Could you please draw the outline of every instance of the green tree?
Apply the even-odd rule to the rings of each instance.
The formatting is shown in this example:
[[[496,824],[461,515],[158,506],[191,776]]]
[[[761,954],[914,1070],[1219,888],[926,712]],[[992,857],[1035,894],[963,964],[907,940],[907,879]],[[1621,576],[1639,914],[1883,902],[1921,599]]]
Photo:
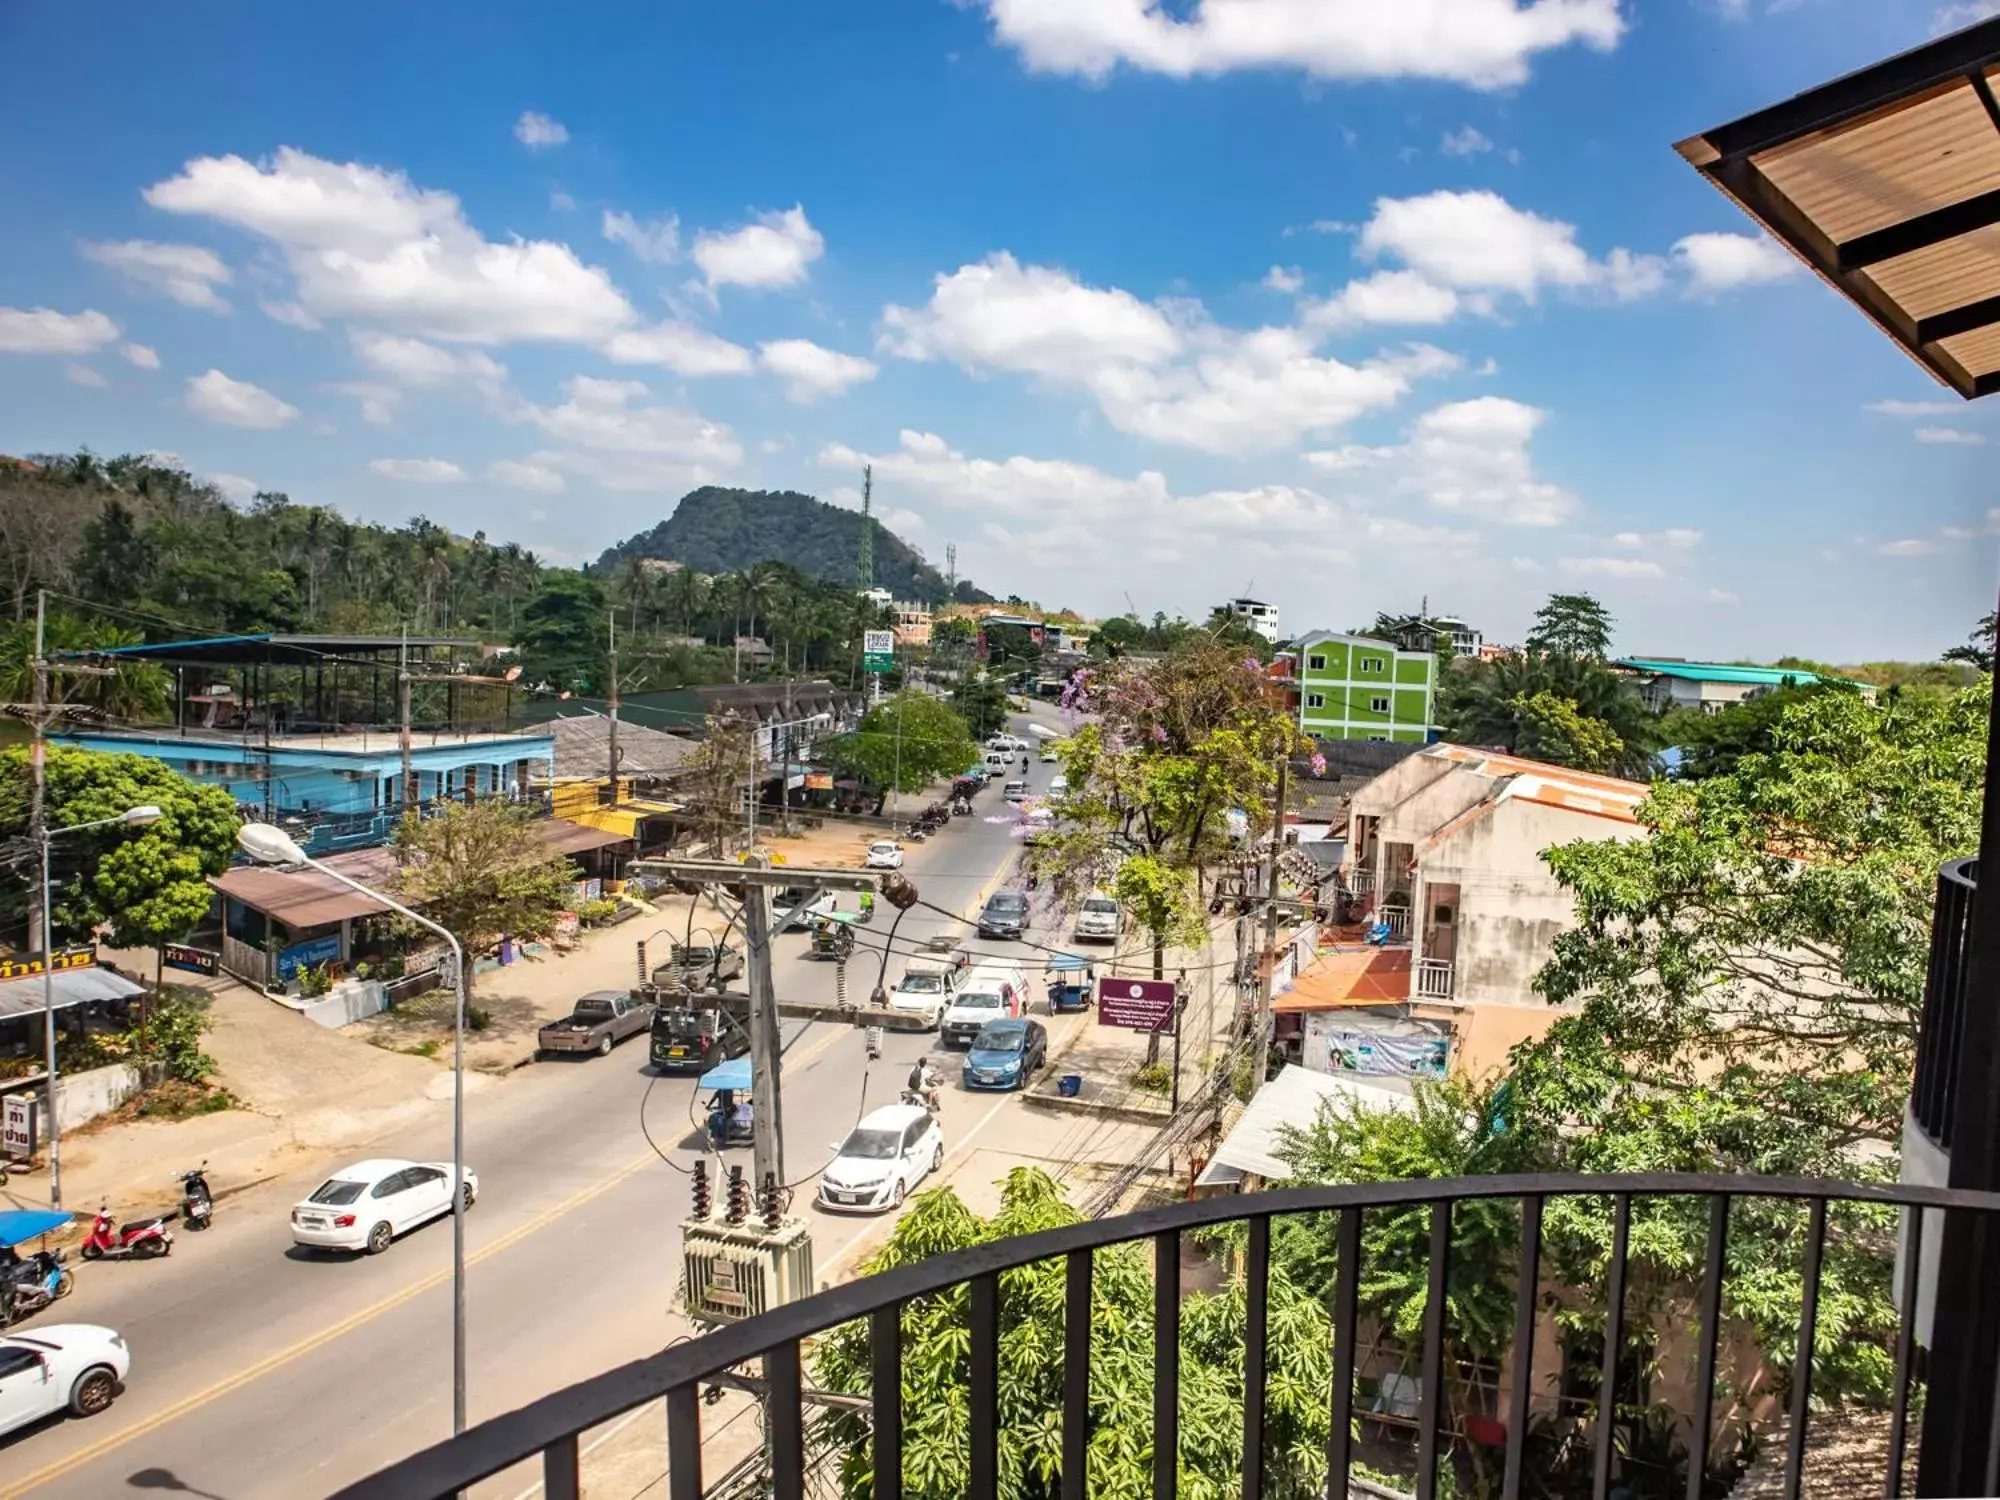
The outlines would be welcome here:
[[[834,740],[826,748],[826,755],[839,770],[876,788],[915,792],[941,777],[959,774],[979,759],[979,750],[960,714],[930,695],[905,691],[870,708],[855,731]]]
[[[1546,690],[1529,695],[1519,695],[1510,703],[1518,725],[1515,742],[1515,752],[1530,758],[1590,772],[1611,773],[1625,762],[1624,743],[1610,726],[1581,712],[1577,703]]]
[[[1537,612],[1526,644],[1528,651],[1562,657],[1601,660],[1609,656],[1612,618],[1602,604],[1589,594],[1553,594]]]
[[[743,800],[757,761],[752,728],[737,716],[726,714],[708,716],[701,740],[675,780],[676,791],[692,824],[711,849],[711,857],[722,857],[744,826]]]
[[[1659,1083],[1698,1068],[1750,1067],[1775,1107],[1890,1146],[1897,1138],[1914,1055],[1938,865],[1977,848],[1989,687],[1986,680],[1945,700],[1919,698],[1873,707],[1849,691],[1809,694],[1788,705],[1773,732],[1774,749],[1742,755],[1731,770],[1699,781],[1658,783],[1639,813],[1650,837],[1628,842],[1579,842],[1551,849],[1544,857],[1576,903],[1578,928],[1560,936],[1536,987],[1552,1002],[1582,1005],[1621,1046],[1636,1083]]]
[[[1745,755],[1756,753],[1769,754],[1777,748],[1777,728],[1795,705],[1817,694],[1855,690],[1839,682],[1786,686],[1730,706],[1712,714],[1690,709],[1678,710],[1666,716],[1661,725],[1661,738],[1682,752],[1675,774],[1679,779],[1697,780],[1733,771]]]
[[[83,705],[119,720],[157,720],[169,716],[173,683],[163,667],[142,661],[120,660],[108,676],[52,672],[52,696],[59,702]],[[51,611],[44,620],[44,650],[49,656],[140,644],[143,638],[138,631],[100,620]],[[29,703],[33,693],[34,622],[31,617],[0,629],[0,702]]]
[[[1994,671],[1996,630],[2000,628],[2000,614],[1989,612],[1979,620],[1970,634],[1967,643],[1949,648],[1942,655],[1942,661],[1971,665],[1981,672],[1989,675]]]
[[[1660,734],[1659,721],[1648,711],[1631,681],[1593,658],[1532,652],[1503,655],[1490,660],[1461,660],[1442,676],[1438,697],[1438,720],[1445,738],[1458,743],[1494,747],[1524,755],[1536,754],[1530,745],[1541,747],[1543,760],[1565,752],[1564,736],[1548,734],[1549,719],[1533,707],[1546,696],[1568,703],[1577,719],[1591,722],[1572,727],[1602,763],[1591,767],[1638,778],[1650,777]]]
[[[529,810],[493,797],[467,803],[445,802],[428,814],[409,813],[399,824],[393,842],[399,861],[397,888],[400,896],[452,933],[463,944],[469,966],[506,936],[534,937],[546,934],[571,901],[575,869],[564,856],[549,854],[536,836]],[[474,979],[469,967],[465,980],[468,996]]]
[[[540,588],[524,609],[518,639],[526,681],[562,692],[588,692],[601,690],[606,670],[607,630],[607,604],[601,584],[592,576],[568,570],[548,570],[543,573]]]
[[[1125,1246],[1096,1253],[1093,1272],[1088,1493],[1104,1500],[1141,1500],[1152,1493],[1153,1282],[1144,1251]],[[1064,1266],[1054,1259],[1000,1274],[1000,1494],[1019,1500],[1051,1500],[1061,1492]],[[903,1492],[913,1500],[957,1500],[969,1492],[967,1290],[964,1284],[902,1310]],[[1332,1341],[1327,1305],[1274,1266],[1268,1285],[1266,1495],[1296,1497],[1319,1493],[1324,1483]],[[1241,1492],[1244,1298],[1240,1279],[1218,1294],[1190,1296],[1182,1303],[1180,1351],[1180,1494],[1191,1500],[1222,1500]],[[1059,1186],[1038,1168],[1017,1168],[1007,1177],[998,1214],[981,1219],[947,1187],[916,1197],[867,1269],[881,1272],[948,1252],[1073,1223],[1081,1216],[1063,1200]],[[866,1325],[847,1325],[824,1338],[813,1355],[813,1378],[826,1390],[868,1395],[871,1369]],[[841,1493],[859,1500],[874,1494],[868,1422],[858,1413],[837,1413],[833,1419]]]
[[[1008,714],[1006,689],[1000,679],[981,668],[976,668],[957,684],[951,692],[950,704],[964,721],[972,737],[982,740],[1005,726]]]
[[[133,754],[109,754],[51,745],[46,760],[47,814],[51,830],[115,817],[131,808],[151,804],[162,808],[163,817],[150,825],[116,826],[61,838],[55,844],[52,919],[58,941],[83,941],[100,928],[108,928],[114,944],[139,947],[183,937],[207,912],[214,894],[206,879],[225,870],[230,862],[239,815],[227,791],[190,782],[160,761]],[[0,846],[14,845],[31,880],[39,853],[27,843],[29,786],[28,751],[17,748],[0,757]],[[15,912],[25,912],[24,889],[9,881],[7,898]]]

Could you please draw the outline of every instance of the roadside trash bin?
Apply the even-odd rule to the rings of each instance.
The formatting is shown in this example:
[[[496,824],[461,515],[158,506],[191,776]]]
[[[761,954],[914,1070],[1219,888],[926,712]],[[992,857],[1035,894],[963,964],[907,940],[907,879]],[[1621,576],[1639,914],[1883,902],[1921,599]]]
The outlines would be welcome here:
[[[1058,1090],[1060,1096],[1074,1098],[1080,1096],[1082,1081],[1082,1076],[1078,1074],[1066,1074],[1059,1079]]]
[[[499,963],[504,966],[513,963],[515,956],[515,948],[511,938],[503,938],[499,945],[498,952]]]

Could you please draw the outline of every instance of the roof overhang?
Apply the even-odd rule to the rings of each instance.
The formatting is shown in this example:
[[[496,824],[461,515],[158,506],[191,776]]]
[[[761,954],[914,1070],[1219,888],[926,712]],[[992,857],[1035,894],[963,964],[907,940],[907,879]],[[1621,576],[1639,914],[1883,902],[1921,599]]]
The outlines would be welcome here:
[[[2000,388],[2000,22],[1995,17],[1676,144],[1681,155],[1941,381],[1969,400]]]

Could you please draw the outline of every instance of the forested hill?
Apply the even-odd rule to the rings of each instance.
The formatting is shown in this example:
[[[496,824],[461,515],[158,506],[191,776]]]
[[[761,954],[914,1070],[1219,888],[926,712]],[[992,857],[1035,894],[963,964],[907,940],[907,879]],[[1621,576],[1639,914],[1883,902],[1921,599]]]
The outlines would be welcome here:
[[[602,574],[631,556],[676,561],[704,574],[740,571],[766,560],[789,564],[814,577],[851,583],[855,577],[861,537],[862,516],[795,491],[766,492],[707,486],[684,495],[670,518],[605,550],[595,567]],[[946,580],[938,570],[877,520],[875,524],[874,565],[876,582],[899,599],[916,599],[935,606],[946,599]],[[960,602],[991,602],[992,596],[960,580],[957,591]]]

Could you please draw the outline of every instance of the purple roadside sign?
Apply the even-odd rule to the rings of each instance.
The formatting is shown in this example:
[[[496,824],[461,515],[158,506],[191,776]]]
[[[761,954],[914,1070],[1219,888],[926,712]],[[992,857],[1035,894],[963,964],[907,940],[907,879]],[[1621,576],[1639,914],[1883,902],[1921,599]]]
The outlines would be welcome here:
[[[1145,1031],[1166,1030],[1171,1026],[1176,996],[1176,984],[1172,981],[1106,977],[1098,981],[1097,1010],[1098,1024]]]

